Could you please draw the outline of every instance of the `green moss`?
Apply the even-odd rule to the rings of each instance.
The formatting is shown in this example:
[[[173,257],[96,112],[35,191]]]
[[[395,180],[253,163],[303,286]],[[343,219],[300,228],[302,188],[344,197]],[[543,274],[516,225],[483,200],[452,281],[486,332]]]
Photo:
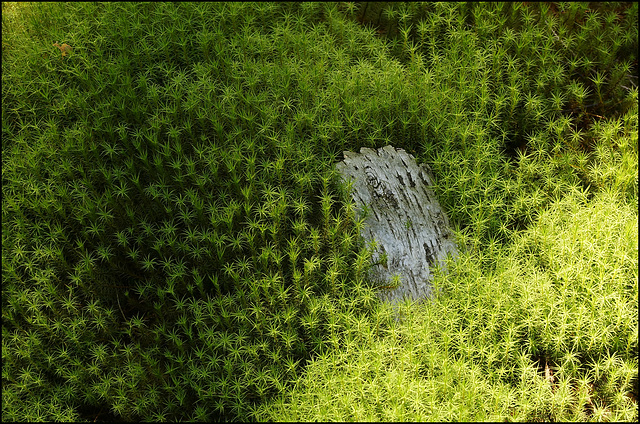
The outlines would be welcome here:
[[[627,392],[637,393],[637,286],[637,203],[637,4],[502,4],[224,3],[3,3],[2,96],[3,210],[3,415],[9,420],[131,420],[300,419],[373,420],[638,419]],[[449,213],[463,254],[436,282],[442,294],[436,301],[405,311],[406,321],[397,327],[366,277],[371,257],[358,235],[361,224],[333,167],[343,151],[390,144],[404,149],[434,169],[436,194]],[[74,52],[63,57],[54,43],[70,45]],[[544,377],[547,367],[557,376],[551,382]]]

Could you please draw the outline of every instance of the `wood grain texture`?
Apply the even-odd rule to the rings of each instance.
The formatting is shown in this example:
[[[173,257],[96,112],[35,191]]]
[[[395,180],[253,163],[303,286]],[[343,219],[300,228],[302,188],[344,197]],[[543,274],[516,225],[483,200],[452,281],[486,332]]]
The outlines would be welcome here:
[[[375,264],[386,254],[386,261],[372,267],[370,278],[386,289],[380,289],[379,298],[394,304],[406,298],[416,301],[430,297],[432,292],[430,267],[443,260],[449,254],[457,256],[457,248],[451,233],[447,216],[430,187],[432,183],[432,175],[427,164],[418,165],[414,158],[402,149],[386,146],[377,150],[363,147],[359,153],[344,151],[344,160],[335,165],[344,179],[353,181],[352,197],[360,213],[367,209],[362,236],[367,243],[375,239],[377,246],[372,259]],[[391,289],[395,275],[400,276],[400,285]]]

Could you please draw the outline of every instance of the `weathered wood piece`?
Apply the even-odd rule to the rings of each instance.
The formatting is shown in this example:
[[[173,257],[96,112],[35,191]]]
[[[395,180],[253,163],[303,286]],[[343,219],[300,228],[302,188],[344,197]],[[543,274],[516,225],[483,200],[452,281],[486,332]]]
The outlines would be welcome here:
[[[377,245],[372,258],[374,265],[369,276],[381,286],[387,288],[379,290],[379,298],[394,305],[406,298],[416,301],[430,297],[432,292],[430,267],[446,258],[447,254],[457,256],[457,247],[453,239],[447,216],[430,187],[432,183],[432,175],[427,164],[418,165],[414,158],[402,149],[386,146],[377,150],[363,147],[359,153],[344,151],[344,160],[336,165],[344,180],[353,180],[352,197],[360,213],[366,212],[362,236],[366,242],[374,241]],[[400,276],[399,286],[390,289],[394,284],[394,276]]]

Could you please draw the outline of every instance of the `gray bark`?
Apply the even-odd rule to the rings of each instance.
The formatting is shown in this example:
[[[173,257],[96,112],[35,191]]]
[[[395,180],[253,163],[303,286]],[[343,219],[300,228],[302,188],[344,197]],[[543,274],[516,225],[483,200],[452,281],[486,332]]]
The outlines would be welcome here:
[[[433,178],[427,164],[418,165],[415,158],[401,149],[386,146],[377,150],[362,147],[360,154],[344,151],[344,160],[336,165],[344,180],[353,180],[352,197],[361,215],[367,209],[362,236],[367,243],[373,241],[377,244],[372,257],[373,263],[381,262],[372,267],[368,277],[386,289],[379,290],[378,294],[381,299],[394,305],[405,299],[419,301],[432,295],[430,267],[442,262],[448,254],[457,256],[457,248],[452,236],[447,216],[430,187]],[[400,276],[400,285],[394,289],[387,288],[394,285],[394,276]]]

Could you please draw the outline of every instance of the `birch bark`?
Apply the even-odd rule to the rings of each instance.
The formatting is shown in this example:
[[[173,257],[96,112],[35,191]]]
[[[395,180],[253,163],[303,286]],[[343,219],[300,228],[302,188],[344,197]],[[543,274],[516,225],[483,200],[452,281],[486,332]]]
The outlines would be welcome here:
[[[414,158],[402,149],[386,146],[377,150],[363,147],[359,153],[344,151],[344,160],[336,165],[344,180],[353,180],[352,197],[360,214],[367,210],[362,236],[366,242],[375,241],[376,245],[372,258],[373,263],[382,262],[372,267],[369,277],[383,288],[377,293],[381,299],[394,305],[406,299],[417,301],[432,296],[431,268],[449,255],[457,256],[457,247],[453,239],[447,216],[430,187],[432,183],[432,175],[427,164],[418,165]],[[400,276],[400,285],[393,289],[394,276]]]

